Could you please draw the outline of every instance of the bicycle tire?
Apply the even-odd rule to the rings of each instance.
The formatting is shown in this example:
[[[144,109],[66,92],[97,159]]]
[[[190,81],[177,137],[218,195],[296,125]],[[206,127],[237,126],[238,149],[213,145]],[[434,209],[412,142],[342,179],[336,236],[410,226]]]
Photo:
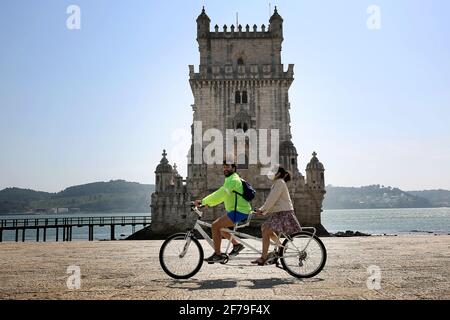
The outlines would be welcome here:
[[[283,256],[285,252],[285,248],[289,241],[289,239],[285,239],[282,244],[283,246],[279,252],[280,257],[279,260],[280,260],[284,270],[294,277],[299,278],[310,278],[315,276],[321,272],[324,267],[326,263],[327,258],[327,254],[326,249],[322,241],[315,235],[309,232],[304,231],[300,231],[291,235],[290,237],[293,238],[300,236],[305,236],[312,237],[314,241],[316,241],[320,248],[323,255],[322,259],[319,265],[313,272],[306,274],[300,274],[292,271],[287,265]]]
[[[190,278],[196,274],[201,268],[203,263],[204,253],[203,249],[200,243],[196,238],[191,236],[191,242],[195,244],[199,251],[199,260],[195,268],[190,272],[186,274],[176,274],[171,271],[164,260],[164,254],[168,244],[172,241],[177,238],[182,239],[186,239],[186,233],[176,233],[167,238],[162,245],[159,252],[159,258],[160,264],[165,273],[171,277],[175,279],[186,279]]]

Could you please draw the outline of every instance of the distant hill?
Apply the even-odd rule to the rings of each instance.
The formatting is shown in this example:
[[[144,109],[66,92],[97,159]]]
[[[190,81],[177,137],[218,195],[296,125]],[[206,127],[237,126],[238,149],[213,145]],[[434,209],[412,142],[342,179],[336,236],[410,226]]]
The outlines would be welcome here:
[[[360,209],[383,208],[415,208],[434,207],[439,205],[433,199],[428,197],[425,192],[414,194],[403,191],[397,188],[374,185],[359,187],[336,187],[330,185],[326,187],[326,193],[324,201],[324,209]],[[447,198],[450,202],[450,194]]]
[[[31,203],[38,201],[44,201],[50,199],[52,194],[45,192],[40,192],[28,189],[12,188],[6,188],[0,192],[0,213],[17,213],[29,211],[31,207]]]
[[[150,196],[154,189],[154,185],[129,182],[122,180],[114,180],[107,182],[98,182],[69,187],[59,193],[50,193],[18,188],[8,188],[0,191],[0,213],[21,213],[39,210],[44,211],[54,208],[70,208],[84,212],[112,212],[149,213]],[[326,189],[326,193],[324,201],[324,209],[359,209],[382,208],[401,208],[450,207],[450,191],[446,190],[403,191],[397,188],[375,185],[360,187],[339,187],[328,185]]]
[[[46,199],[50,198],[51,193],[35,191],[30,189],[10,188],[6,188],[0,192],[0,201],[23,202],[27,202],[39,200]]]
[[[408,191],[409,194],[427,199],[431,202],[433,206],[438,207],[450,207],[450,191],[448,190],[444,190],[438,189],[440,190],[434,190],[412,191]]]
[[[122,180],[114,180],[107,182],[98,182],[82,185],[70,187],[60,192],[56,193],[39,192],[27,189],[9,188],[0,191],[0,213],[18,213],[31,211],[39,209],[44,210],[49,210],[53,208],[72,208],[84,212],[118,212],[149,213],[150,196],[154,189],[154,185],[141,184]]]

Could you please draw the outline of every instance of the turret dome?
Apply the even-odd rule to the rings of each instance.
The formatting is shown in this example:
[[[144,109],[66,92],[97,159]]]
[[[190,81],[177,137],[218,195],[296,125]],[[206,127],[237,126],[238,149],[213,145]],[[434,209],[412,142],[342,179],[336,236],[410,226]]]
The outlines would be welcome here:
[[[306,168],[306,170],[319,170],[324,171],[324,167],[322,163],[320,162],[316,156],[317,156],[317,153],[315,152],[313,152],[313,156],[309,163],[308,164]]]
[[[163,157],[160,162],[160,163],[156,168],[155,174],[156,173],[171,173],[173,172],[173,168],[172,167],[169,163],[166,157],[167,155],[166,150],[163,150]]]

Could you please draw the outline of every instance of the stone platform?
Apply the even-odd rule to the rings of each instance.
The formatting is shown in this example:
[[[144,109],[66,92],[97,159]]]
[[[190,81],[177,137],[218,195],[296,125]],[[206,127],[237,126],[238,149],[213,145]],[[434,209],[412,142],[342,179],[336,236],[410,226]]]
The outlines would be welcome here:
[[[256,256],[243,251],[242,256],[249,260],[233,261],[226,265],[204,265],[194,278],[182,281],[171,279],[163,272],[159,264],[158,254],[162,241],[131,241],[40,243],[0,243],[0,299],[221,299],[299,299],[303,300],[318,299],[450,299],[450,235],[437,236],[359,237],[347,238],[323,238],[328,254],[327,263],[323,271],[315,278],[304,280],[294,278],[284,271],[274,266],[252,266],[249,261]],[[67,289],[68,266],[79,266],[81,273],[81,289]],[[381,272],[381,289],[369,289],[367,283],[369,266],[377,266]],[[205,247],[205,255],[212,254],[212,249]]]

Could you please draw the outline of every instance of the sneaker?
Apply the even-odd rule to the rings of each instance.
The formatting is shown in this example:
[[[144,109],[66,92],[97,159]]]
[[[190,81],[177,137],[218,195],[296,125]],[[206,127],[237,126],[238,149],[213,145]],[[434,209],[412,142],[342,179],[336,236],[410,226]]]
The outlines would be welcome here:
[[[223,254],[217,255],[214,253],[213,255],[208,258],[207,258],[203,260],[209,264],[211,264],[219,262],[223,262],[225,260],[226,256]]]
[[[237,256],[245,247],[245,246],[241,244],[236,244],[238,245],[234,245],[232,250],[229,255],[232,256]]]

